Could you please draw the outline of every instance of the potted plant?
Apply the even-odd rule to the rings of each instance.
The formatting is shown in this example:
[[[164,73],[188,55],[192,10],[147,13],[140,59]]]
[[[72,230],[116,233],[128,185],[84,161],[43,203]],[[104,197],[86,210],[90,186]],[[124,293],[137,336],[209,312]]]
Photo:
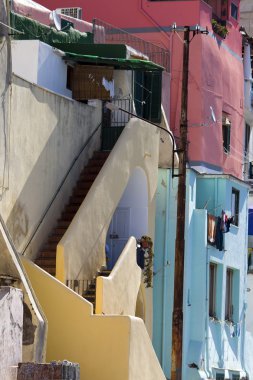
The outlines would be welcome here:
[[[212,19],[211,22],[213,31],[217,34],[222,38],[225,39],[229,32],[226,26],[227,25],[222,25],[221,23],[214,19]]]

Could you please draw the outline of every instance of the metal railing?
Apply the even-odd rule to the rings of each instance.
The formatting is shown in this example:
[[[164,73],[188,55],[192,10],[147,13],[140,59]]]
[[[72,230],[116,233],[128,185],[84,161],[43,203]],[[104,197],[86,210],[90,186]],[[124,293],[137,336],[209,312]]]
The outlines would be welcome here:
[[[21,253],[23,255],[33,239],[44,219],[49,210],[59,193],[61,189],[69,175],[76,163],[87,146],[102,125],[102,123],[100,123],[90,135],[86,140],[82,147],[71,163],[71,164],[56,190],[52,198],[41,217],[30,237],[28,241],[23,249]]]
[[[169,50],[167,50],[150,42],[144,40],[131,34],[124,30],[116,27],[110,24],[98,19],[94,19],[93,23],[94,43],[101,44],[123,44],[127,45],[148,57],[149,60],[165,68],[166,72],[170,72],[170,54]]]

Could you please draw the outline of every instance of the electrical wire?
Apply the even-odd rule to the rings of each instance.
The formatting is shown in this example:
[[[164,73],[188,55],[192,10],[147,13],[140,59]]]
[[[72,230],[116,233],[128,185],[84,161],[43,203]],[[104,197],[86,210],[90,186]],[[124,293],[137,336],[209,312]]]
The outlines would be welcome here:
[[[24,34],[24,31],[20,31],[12,27],[7,24],[4,23],[0,21],[0,24],[11,30],[13,30],[18,33],[23,34]]]

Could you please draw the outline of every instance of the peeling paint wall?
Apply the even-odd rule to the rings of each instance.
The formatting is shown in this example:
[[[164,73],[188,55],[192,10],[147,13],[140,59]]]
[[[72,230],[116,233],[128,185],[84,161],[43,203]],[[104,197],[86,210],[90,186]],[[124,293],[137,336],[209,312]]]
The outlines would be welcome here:
[[[22,361],[22,342],[23,320],[23,294],[21,290],[5,286],[7,287],[0,287],[0,334],[1,338],[0,343],[0,378],[4,380],[15,380],[15,368],[11,367],[16,366]]]
[[[4,283],[6,275],[12,283],[12,286],[21,289],[23,293],[23,304],[24,312],[22,318],[24,319],[23,328],[23,334],[22,361],[31,361],[42,362],[44,359],[45,351],[46,325],[45,318],[27,280],[23,267],[15,250],[11,241],[10,237],[4,227],[3,222],[0,217],[1,222],[0,227],[0,277],[1,283]],[[0,321],[2,315],[0,313]]]

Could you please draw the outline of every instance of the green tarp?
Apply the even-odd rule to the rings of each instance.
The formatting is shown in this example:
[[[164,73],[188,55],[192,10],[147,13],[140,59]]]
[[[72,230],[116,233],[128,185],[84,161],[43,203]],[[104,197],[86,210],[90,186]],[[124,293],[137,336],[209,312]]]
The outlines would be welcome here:
[[[65,31],[58,31],[29,18],[19,15],[11,11],[10,16],[11,26],[21,33],[15,32],[13,38],[21,40],[39,40],[48,44],[54,46],[59,43],[73,43],[84,44],[93,42],[93,37],[92,33],[82,33],[76,30],[71,27]]]

